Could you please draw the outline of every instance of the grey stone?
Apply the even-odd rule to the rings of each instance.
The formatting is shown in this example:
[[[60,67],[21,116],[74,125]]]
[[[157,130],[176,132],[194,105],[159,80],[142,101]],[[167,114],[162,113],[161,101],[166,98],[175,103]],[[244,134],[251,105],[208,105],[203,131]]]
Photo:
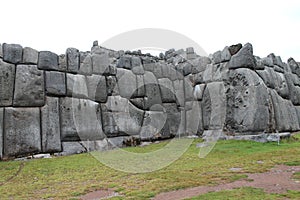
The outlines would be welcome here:
[[[81,75],[77,75],[69,74],[67,73],[66,77],[67,83],[67,96],[69,96],[77,98],[88,98],[88,92],[86,83],[86,79],[85,76]]]
[[[58,70],[58,58],[57,54],[54,53],[49,51],[40,51],[39,56],[38,63],[38,67],[39,69],[48,70]]]
[[[91,76],[87,76],[87,80],[88,94],[89,98],[94,101],[98,102],[102,102],[102,103],[106,102],[107,98],[107,92],[106,79],[104,76],[98,75],[93,75]]]
[[[165,124],[161,134],[166,138],[178,135],[179,127],[181,119],[181,113],[176,104],[174,103],[164,103],[163,106],[167,115],[166,123]]]
[[[3,154],[2,156],[3,152],[3,130],[4,122],[3,124],[4,120],[3,118],[4,116],[4,108],[0,108],[0,159],[1,161]]]
[[[232,56],[230,61],[229,62],[229,69],[243,68],[247,68],[254,69],[256,65],[256,61],[253,55],[253,49],[251,44],[249,43],[248,43],[243,46],[243,47],[238,53]]]
[[[117,78],[114,76],[106,76],[107,93],[109,96],[114,95],[119,95],[119,90],[117,82]]]
[[[213,63],[216,64],[221,63],[222,62],[221,51],[218,51],[214,53],[213,56]]]
[[[286,100],[281,97],[275,92],[272,89],[270,92],[272,99],[274,107],[276,126],[276,130],[280,132],[285,131],[297,131],[300,129],[299,124],[297,112],[291,101],[287,100]]]
[[[193,54],[194,52],[194,48],[193,47],[190,47],[186,48],[186,53],[189,54]]]
[[[292,73],[297,74],[299,78],[300,76],[300,67],[296,61],[292,58],[289,58],[288,60],[288,64],[291,69]]]
[[[15,78],[15,65],[4,62],[0,58],[0,106],[10,106],[12,105],[13,97],[14,86]]]
[[[206,68],[207,65],[212,63],[211,59],[207,57],[201,56],[189,62],[192,64],[192,73],[195,74],[200,73],[198,72],[203,72]]]
[[[280,56],[275,56],[272,52],[271,54],[267,56],[271,59],[272,59],[274,65],[276,65],[282,68],[283,68],[283,63]]]
[[[110,62],[108,53],[107,52],[103,52],[100,54],[92,54],[93,75],[94,74],[98,74],[100,75],[109,74],[109,66]]]
[[[221,55],[221,62],[226,62],[230,60],[231,58],[231,54],[228,47],[226,47],[222,50]]]
[[[3,51],[2,44],[0,44],[0,58],[3,58]]]
[[[276,72],[284,73],[284,69],[276,65],[275,64],[274,69]]]
[[[4,131],[5,129],[4,144],[4,157],[16,157],[41,152],[40,118],[40,108],[5,108]]]
[[[133,96],[138,97],[144,97],[145,95],[145,89],[144,76],[142,75],[137,75],[136,78],[137,78],[136,83],[137,81],[137,90],[136,88],[135,95]]]
[[[277,73],[277,78],[278,84],[275,89],[276,89],[277,93],[282,97],[287,99],[289,96],[289,90],[286,79],[285,78],[284,74],[280,73]]]
[[[92,67],[92,58],[90,54],[86,52],[80,52],[80,62],[79,73],[85,75],[92,75],[93,70]]]
[[[130,99],[130,102],[135,106],[140,109],[145,110],[146,109],[145,106],[145,98],[143,97],[138,98]]]
[[[135,94],[138,87],[137,86],[137,80],[136,75],[132,73],[132,71],[120,68],[120,69],[117,70],[117,81],[120,95],[125,98],[129,98],[127,99],[134,97],[134,93]]]
[[[50,95],[66,96],[66,77],[65,73],[61,72],[51,71],[47,71],[45,72],[46,84],[46,93]]]
[[[18,65],[16,71],[15,89],[14,94],[14,98],[13,105],[16,106],[33,106],[31,107],[39,106],[43,106],[45,102],[44,75],[42,70],[38,70],[37,66],[33,65]]]
[[[157,104],[161,105],[162,103],[159,86],[156,77],[152,74],[154,73],[149,72],[145,72],[144,79],[145,84],[146,98],[145,105],[146,109],[150,109],[153,105]]]
[[[240,44],[232,45],[228,48],[228,49],[230,53],[232,56],[239,52],[240,50],[240,48],[241,50],[243,46],[241,45],[243,44],[238,43]]]
[[[289,99],[291,100],[294,105],[300,105],[300,88],[299,86],[295,86],[294,83],[293,78],[293,74],[291,73],[285,73],[285,77],[289,90]]]
[[[121,56],[119,60],[118,59],[117,68],[132,69],[132,60],[131,56],[127,55],[123,55],[125,56]],[[134,61],[136,61],[135,58]],[[135,64],[137,64],[136,62]]]
[[[79,54],[79,50],[75,48],[68,48],[66,51],[67,67],[68,72],[75,73],[77,73],[79,70],[79,59],[80,55]]]
[[[190,77],[185,77],[184,80],[184,91],[185,101],[190,101],[194,100],[193,91],[193,84],[190,79]]]
[[[186,110],[186,133],[189,135],[194,135],[202,133],[203,129],[202,112],[202,110],[201,103],[197,101],[191,101],[193,102],[188,102],[192,104],[191,105],[192,109]]]
[[[262,59],[258,58],[260,57],[255,56],[256,61],[256,65],[255,70],[264,70],[265,69],[265,65],[263,64]]]
[[[152,73],[153,71],[153,73],[157,79],[162,78],[164,77],[162,71],[162,65],[159,63],[155,63],[153,69]]]
[[[22,54],[23,50],[21,45],[15,44],[8,44],[4,43],[3,46],[3,61],[15,64],[21,63],[22,61]]]
[[[171,80],[167,78],[161,78],[163,79],[158,79],[158,81],[160,88],[161,94],[161,98],[163,103],[176,103],[176,99],[174,89],[173,84]]]
[[[140,136],[142,140],[144,140],[157,139],[162,137],[161,133],[164,127],[167,120],[167,114],[163,112],[151,111],[146,111],[145,114],[142,127],[140,132]]]
[[[274,65],[273,61],[270,57],[266,57],[261,59],[262,63],[263,64],[269,67],[274,67]]]
[[[198,84],[200,85],[196,85],[194,88],[193,95],[194,95],[194,99],[200,101],[202,100],[204,91],[206,86],[205,84]]]
[[[68,71],[67,70],[67,65],[66,56],[65,54],[61,54],[60,56],[59,54],[58,61],[58,70],[64,72]]]
[[[115,113],[110,112],[106,112],[102,111],[102,118],[103,130],[106,137],[114,137],[118,136],[119,132],[118,127],[114,119],[114,115]]]
[[[63,149],[61,149],[60,125],[59,108],[59,100],[58,98],[48,97],[46,100],[46,104],[45,106],[41,108],[41,117],[42,137],[42,151],[45,152],[59,152]]]
[[[105,104],[101,104],[102,111],[105,112],[129,112],[129,107],[128,103],[129,103],[128,99],[124,98],[120,96],[108,96],[107,101]]]
[[[270,117],[269,114],[269,108],[268,93],[267,88],[264,83],[254,71],[247,69],[237,69],[232,71],[231,71],[229,79],[228,88],[226,92],[227,102],[226,127],[228,129],[226,130],[240,132],[262,132],[268,129],[268,125]]]
[[[60,105],[61,132],[62,141],[68,141],[91,140],[100,140],[104,138],[104,135],[102,129],[101,117],[99,104],[95,102],[88,100],[84,99],[66,98],[61,98]]]
[[[177,104],[181,106],[182,107],[184,107],[185,103],[184,87],[184,81],[182,80],[176,80],[174,81],[173,82],[174,90]]]
[[[38,61],[38,57],[39,53],[38,51],[29,47],[25,47],[23,50],[23,57],[22,62],[25,64],[33,64],[37,65]]]
[[[80,144],[88,151],[86,152],[97,151],[103,151],[111,149],[109,147],[108,140],[106,139],[102,139],[104,140],[88,141],[81,141]]]
[[[63,152],[62,152],[57,155],[65,156],[70,155],[83,153],[87,152],[86,148],[81,144],[79,143],[81,142],[62,142],[62,146]]]

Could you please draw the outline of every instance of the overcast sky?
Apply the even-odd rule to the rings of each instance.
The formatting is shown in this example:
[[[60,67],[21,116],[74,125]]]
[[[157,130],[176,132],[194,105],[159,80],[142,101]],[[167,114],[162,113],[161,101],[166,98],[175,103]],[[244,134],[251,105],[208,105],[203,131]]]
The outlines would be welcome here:
[[[253,1],[209,0],[205,1],[195,0],[176,1],[158,0],[145,1],[141,0],[107,0],[103,1],[97,0],[86,0],[82,1],[70,0],[9,0],[1,1],[0,8],[1,27],[0,32],[0,43],[18,43],[24,46],[29,46],[39,50],[49,50],[58,53],[64,53],[67,47],[75,47],[83,51],[90,50],[93,40],[98,40],[100,44],[114,36],[124,32],[142,28],[161,28],[175,31],[184,35],[198,43],[207,53],[212,53],[228,45],[249,42],[253,44],[255,55],[263,57],[272,52],[282,57],[285,62],[291,56],[300,62],[300,1],[296,0],[272,1],[267,0]]]

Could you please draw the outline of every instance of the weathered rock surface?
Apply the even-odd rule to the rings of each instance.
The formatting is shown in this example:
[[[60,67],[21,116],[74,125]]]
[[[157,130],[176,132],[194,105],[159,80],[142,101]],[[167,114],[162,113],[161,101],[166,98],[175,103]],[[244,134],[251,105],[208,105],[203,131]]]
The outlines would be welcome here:
[[[58,70],[58,58],[57,54],[54,53],[49,51],[41,51],[39,54],[38,64],[38,68],[44,70]]]
[[[33,65],[18,65],[16,71],[15,89],[14,94],[14,100],[13,105],[16,106],[28,106],[26,107],[33,106],[31,107],[43,106],[45,102],[44,78],[44,75],[42,70],[38,70],[37,66]]]
[[[8,44],[4,43],[3,46],[3,59],[6,63],[7,62],[15,64],[21,63],[22,59],[23,49],[21,45],[15,44]]]
[[[39,53],[38,51],[29,47],[25,47],[23,50],[23,56],[22,63],[27,64],[32,64],[37,65],[38,61],[38,57]]]
[[[66,78],[67,82],[67,95],[76,98],[88,98],[88,91],[87,87],[86,80],[85,76],[81,75],[79,75],[67,74]]]
[[[61,72],[51,71],[47,71],[45,72],[46,86],[46,92],[48,95],[65,96],[66,94],[66,77],[65,73]]]
[[[45,152],[59,152],[62,150],[61,147],[61,141],[60,126],[59,105],[59,98],[49,97],[46,100],[46,105],[41,108],[41,123],[42,131],[41,129],[42,137],[42,151]]]
[[[120,95],[125,98],[129,98],[134,97],[134,93],[135,95],[137,88],[138,90],[137,83],[137,79],[133,72],[129,70],[123,69],[118,69],[117,72],[117,81]]]
[[[77,73],[79,70],[79,59],[80,55],[79,54],[79,50],[74,48],[68,48],[66,51],[67,67],[68,72],[75,73]]]
[[[92,101],[83,99],[67,98],[61,98],[60,107],[61,131],[61,135],[62,141],[68,141],[91,140],[99,140],[104,137],[102,129],[100,109],[99,108],[99,104]]]
[[[106,79],[104,76],[98,75],[93,75],[91,76],[87,76],[87,77],[88,97],[92,100],[98,102],[102,102],[102,103],[106,102],[107,96],[107,90]]]
[[[256,64],[255,57],[254,59],[253,52],[253,48],[251,44],[247,43],[234,55],[231,58],[229,62],[229,69],[244,68],[248,68],[252,69],[255,68]]]
[[[5,62],[0,59],[0,106],[10,106],[12,105],[13,97],[14,86],[15,78],[15,65],[11,64]]]
[[[4,144],[4,157],[11,157],[24,155],[36,153],[41,152],[40,117],[40,112],[39,108],[14,108],[8,107],[10,108],[5,108],[4,131],[5,129]]]
[[[3,149],[3,134],[4,122],[4,118],[3,120],[4,116],[4,109],[2,108],[0,108],[0,159],[2,159]]]

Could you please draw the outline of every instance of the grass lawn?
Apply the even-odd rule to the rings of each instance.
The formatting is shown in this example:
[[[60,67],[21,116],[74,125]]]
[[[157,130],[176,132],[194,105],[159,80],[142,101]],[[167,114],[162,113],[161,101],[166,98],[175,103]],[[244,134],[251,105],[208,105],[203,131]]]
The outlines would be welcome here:
[[[53,158],[27,161],[26,162],[18,161],[0,162],[0,199],[7,199],[11,198],[20,199],[76,199],[81,195],[99,189],[112,188],[122,196],[111,199],[149,199],[159,193],[184,188],[205,185],[215,185],[219,183],[231,182],[245,177],[245,173],[264,172],[277,164],[300,165],[300,138],[298,134],[296,138],[284,141],[279,145],[276,143],[258,143],[250,141],[219,141],[211,153],[201,160],[198,156],[199,150],[196,145],[201,139],[196,139],[182,157],[167,167],[160,170],[148,173],[136,174],[121,172],[107,167],[102,164],[90,154],[84,154]],[[233,190],[210,193],[201,195],[201,199],[224,199],[224,197],[231,199],[280,199],[289,198],[300,199],[300,193],[295,191],[290,191],[286,194],[281,195],[267,194],[260,189],[248,188],[242,188]],[[127,150],[138,153],[154,151],[163,147],[168,141],[144,147],[127,148]],[[23,166],[18,176],[11,178],[19,170],[20,166]],[[230,168],[243,168],[239,171],[231,171]],[[299,174],[295,174],[295,178],[300,179]],[[193,199],[199,199],[200,197],[196,197]]]

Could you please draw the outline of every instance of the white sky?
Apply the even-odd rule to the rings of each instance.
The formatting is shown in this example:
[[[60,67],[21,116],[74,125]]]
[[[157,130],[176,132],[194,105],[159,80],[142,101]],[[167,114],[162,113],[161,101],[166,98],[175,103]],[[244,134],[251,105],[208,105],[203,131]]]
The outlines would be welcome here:
[[[175,1],[161,0],[152,0],[148,1],[138,0],[106,0],[102,1],[98,0],[8,0],[0,2],[0,17],[1,21],[0,36],[0,43],[18,43],[24,46],[29,46],[38,50],[48,50],[58,53],[64,53],[67,47],[75,47],[83,51],[90,50],[93,41],[97,39],[101,43],[120,33],[141,28],[159,28],[168,29],[183,34],[196,42],[208,53],[212,53],[228,45],[249,42],[253,44],[255,55],[263,57],[272,52],[282,57],[285,62],[291,56],[300,62],[300,1],[296,0],[273,1],[265,0],[256,1],[230,0],[208,0],[204,1],[196,0]]]

